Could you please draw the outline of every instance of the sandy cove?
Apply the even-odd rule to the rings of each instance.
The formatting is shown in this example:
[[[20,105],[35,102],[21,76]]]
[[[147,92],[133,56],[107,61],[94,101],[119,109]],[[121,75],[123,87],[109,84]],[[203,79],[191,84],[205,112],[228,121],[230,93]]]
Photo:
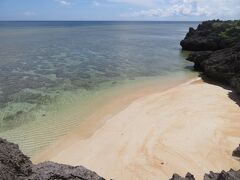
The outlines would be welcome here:
[[[82,165],[90,169],[95,171],[100,175],[108,179],[123,180],[132,180],[137,179],[150,180],[169,179],[174,172],[184,176],[188,172],[194,174],[197,179],[202,179],[205,172],[227,170],[231,168],[240,169],[240,162],[235,159],[231,156],[233,149],[237,147],[240,142],[240,108],[228,95],[230,91],[218,86],[206,83],[199,79],[194,81],[186,83],[160,93],[156,93],[144,96],[132,102],[129,106],[110,118],[90,136],[83,138],[79,138],[83,132],[81,127],[67,136],[32,160],[36,162],[47,160],[73,165]]]

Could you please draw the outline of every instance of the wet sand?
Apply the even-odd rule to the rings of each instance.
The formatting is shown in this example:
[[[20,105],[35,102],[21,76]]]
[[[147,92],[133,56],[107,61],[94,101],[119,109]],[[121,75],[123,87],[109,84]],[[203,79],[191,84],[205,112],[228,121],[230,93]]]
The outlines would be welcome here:
[[[37,156],[33,158],[34,162],[39,162],[47,160],[73,165],[82,165],[90,169],[95,171],[100,175],[108,179],[112,178],[117,180],[126,179],[169,179],[174,172],[183,175],[187,172],[193,173],[198,179],[202,179],[205,172],[227,170],[231,168],[240,169],[240,163],[231,156],[232,150],[240,143],[240,118],[240,109],[238,105],[228,97],[229,90],[210,84],[205,83],[198,79],[158,93],[154,92],[150,93],[142,94],[129,105],[119,112],[109,116],[103,111],[104,117],[97,114],[93,115],[92,120],[86,121],[79,127]],[[115,104],[109,104],[108,110],[109,114],[114,108]]]

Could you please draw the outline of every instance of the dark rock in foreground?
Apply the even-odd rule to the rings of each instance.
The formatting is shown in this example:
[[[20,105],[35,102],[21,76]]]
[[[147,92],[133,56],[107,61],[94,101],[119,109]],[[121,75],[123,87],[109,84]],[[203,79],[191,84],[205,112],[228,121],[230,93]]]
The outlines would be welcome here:
[[[23,179],[28,176],[32,173],[32,166],[33,166],[29,158],[22,153],[19,149],[18,145],[16,145],[12,143],[7,142],[7,141],[0,138],[0,176],[2,180],[6,180]]]
[[[0,138],[0,179],[3,180],[105,180],[101,177],[96,174],[96,173],[85,168],[81,166],[74,167],[72,166],[54,163],[55,162],[46,162],[35,165],[31,162],[29,158],[22,153],[19,149],[18,145],[9,142]],[[238,171],[231,170],[227,172],[223,171],[220,173],[216,173],[210,172],[210,174],[205,174],[204,180],[240,180],[240,170]],[[188,172],[185,178],[178,175],[179,174],[174,174],[170,180],[195,180],[194,176]]]
[[[46,162],[35,165],[30,161],[29,157],[25,156],[19,149],[18,145],[9,142],[0,138],[0,179],[3,180],[105,180],[101,177],[96,174],[96,173],[89,170],[81,166],[74,167],[72,166],[59,164],[51,162]]]
[[[185,178],[178,175],[179,174],[174,174],[172,178],[169,180],[195,180],[194,176],[190,173],[187,173],[185,177]]]
[[[239,157],[240,159],[240,145],[233,151],[232,156]]]
[[[205,174],[203,180],[240,180],[240,170],[236,171],[235,171],[231,169],[231,170],[227,172],[223,171],[221,173],[217,173],[211,172],[209,174]],[[169,180],[195,180],[194,176],[192,174],[188,173],[187,174],[185,177],[185,178],[178,175],[179,174],[174,174],[172,178]]]
[[[235,171],[231,169],[231,170],[227,172],[223,171],[220,173],[216,173],[210,172],[209,174],[205,174],[204,179],[205,180],[240,180],[240,170],[236,171]]]
[[[70,166],[51,162],[45,162],[37,165],[33,166],[33,173],[30,177],[30,179],[42,180],[49,179],[59,179],[74,180],[78,179],[85,180],[104,180],[95,173],[81,166],[75,167]]]

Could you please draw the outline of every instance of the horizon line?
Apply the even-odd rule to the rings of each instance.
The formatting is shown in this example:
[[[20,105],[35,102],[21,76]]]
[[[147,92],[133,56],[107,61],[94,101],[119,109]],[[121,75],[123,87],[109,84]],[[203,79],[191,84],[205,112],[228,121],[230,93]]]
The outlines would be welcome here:
[[[207,20],[0,20],[0,22],[200,22],[205,21]]]

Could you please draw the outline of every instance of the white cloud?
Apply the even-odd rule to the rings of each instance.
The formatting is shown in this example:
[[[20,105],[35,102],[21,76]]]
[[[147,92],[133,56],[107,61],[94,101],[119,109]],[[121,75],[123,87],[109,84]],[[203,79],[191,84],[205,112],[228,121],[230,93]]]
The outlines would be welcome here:
[[[128,13],[122,14],[122,16],[127,17],[167,17],[186,16],[190,17],[192,16],[197,17],[216,18],[221,18],[225,19],[230,18],[240,18],[240,0],[171,0],[167,1],[165,0],[165,2],[161,1],[161,4],[159,4],[154,8],[147,9]],[[132,0],[127,0],[130,1]]]
[[[54,0],[54,1],[59,3],[63,5],[71,5],[72,3],[68,0]]]

